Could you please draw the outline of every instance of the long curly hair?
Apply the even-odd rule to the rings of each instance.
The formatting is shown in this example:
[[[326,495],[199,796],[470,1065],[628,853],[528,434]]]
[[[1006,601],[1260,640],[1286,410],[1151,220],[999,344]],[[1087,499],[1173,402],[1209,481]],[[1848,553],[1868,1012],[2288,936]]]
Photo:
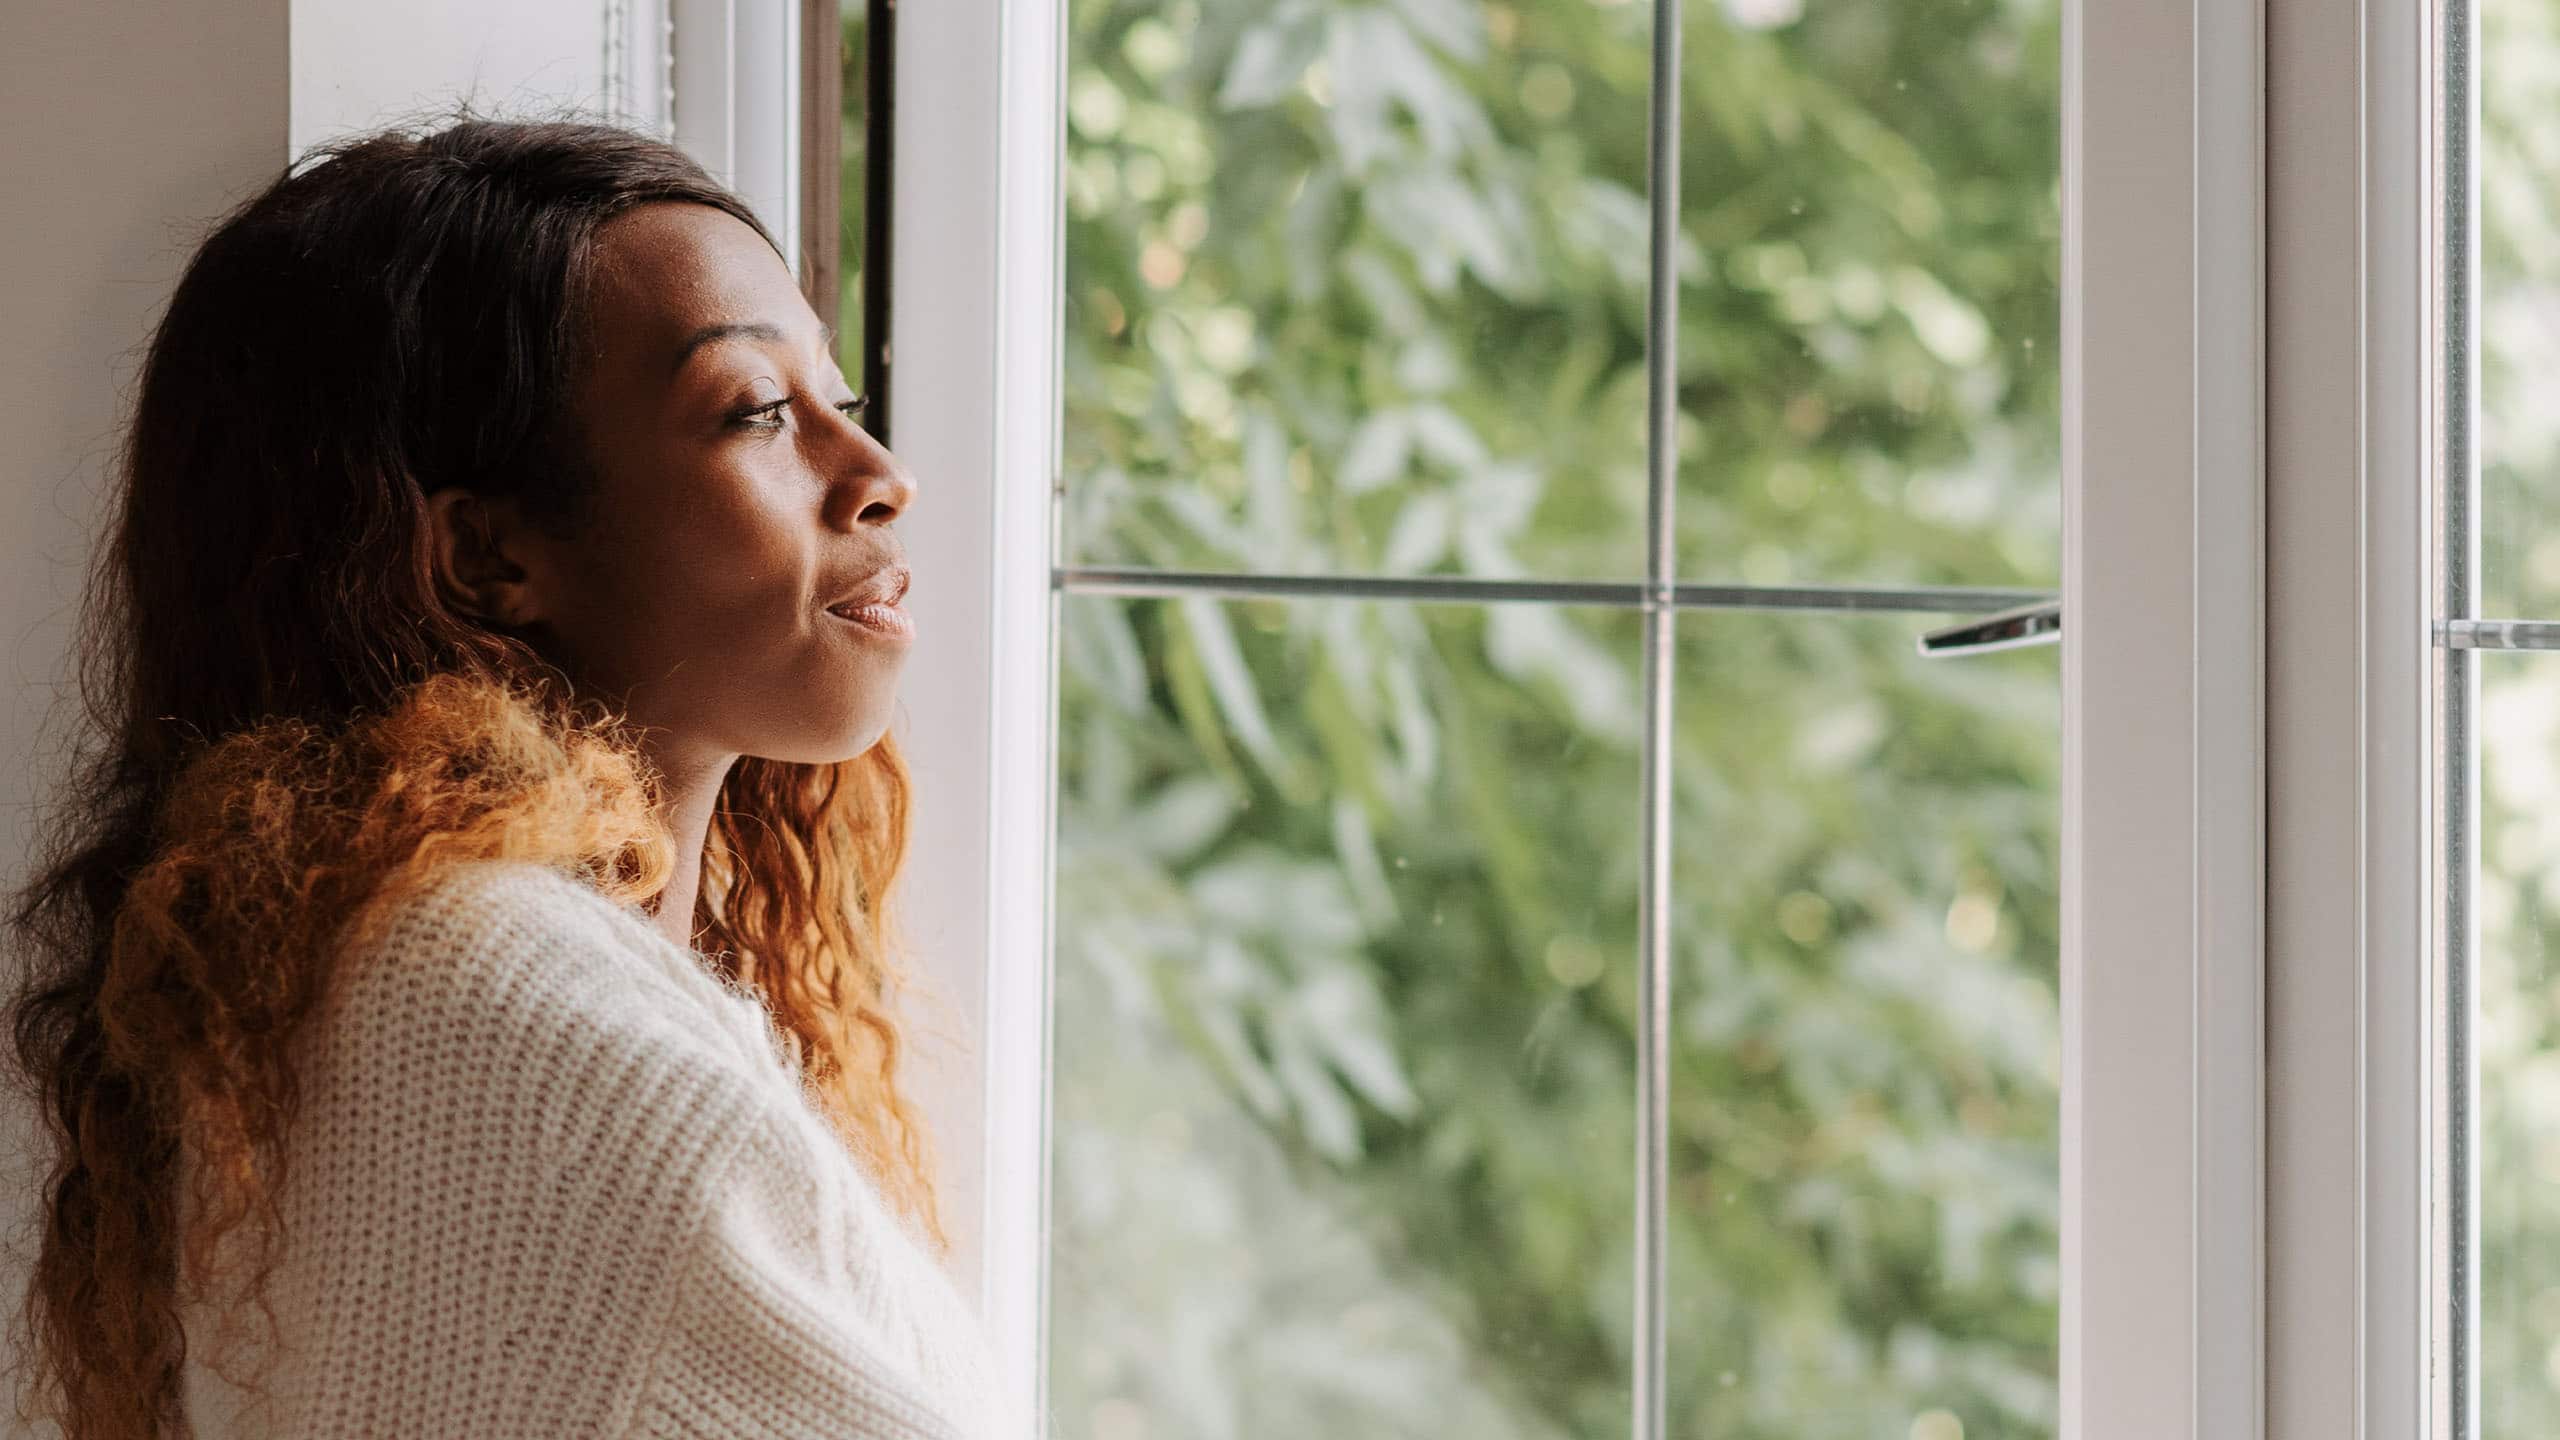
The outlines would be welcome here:
[[[192,259],[152,337],[119,463],[120,495],[84,603],[73,777],[46,818],[37,869],[8,916],[25,981],[10,1010],[16,1059],[52,1145],[24,1314],[20,1406],[55,1415],[69,1440],[146,1440],[183,1431],[181,1297],[197,1293],[226,1232],[258,1237],[249,1295],[264,1297],[296,1095],[290,1041],[327,994],[336,959],[388,905],[455,861],[512,856],[569,867],[611,896],[648,904],[671,874],[671,843],[652,808],[656,781],[618,716],[574,691],[525,639],[450,609],[433,580],[426,497],[451,485],[515,498],[542,522],[574,530],[592,485],[566,411],[597,229],[635,205],[672,200],[718,207],[769,236],[744,205],[674,147],[610,127],[466,119],[431,133],[387,132],[317,151],[220,222]],[[712,967],[758,991],[846,1146],[910,1220],[940,1242],[919,1121],[898,1088],[897,976],[884,907],[906,844],[908,779],[886,740],[860,758],[825,766],[742,759],[726,778],[707,844],[694,923]]]

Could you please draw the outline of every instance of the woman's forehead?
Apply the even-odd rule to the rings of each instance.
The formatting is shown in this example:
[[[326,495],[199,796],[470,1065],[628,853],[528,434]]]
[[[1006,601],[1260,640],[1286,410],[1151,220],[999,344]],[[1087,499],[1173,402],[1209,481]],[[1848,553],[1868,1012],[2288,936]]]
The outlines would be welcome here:
[[[815,323],[781,256],[748,224],[714,207],[689,203],[660,203],[640,207],[608,222],[597,235],[591,315],[598,338],[663,354],[670,367],[686,339],[709,325],[771,324],[793,334]]]

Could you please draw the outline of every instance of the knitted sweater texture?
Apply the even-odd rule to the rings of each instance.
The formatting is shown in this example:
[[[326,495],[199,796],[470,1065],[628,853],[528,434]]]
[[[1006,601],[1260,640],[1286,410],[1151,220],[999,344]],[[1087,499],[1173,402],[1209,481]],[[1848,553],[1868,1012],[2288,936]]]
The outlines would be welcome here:
[[[968,1306],[802,1093],[761,1005],[629,910],[564,872],[520,861],[462,864],[398,907],[376,944],[348,957],[334,992],[297,1052],[303,1104],[288,1142],[270,1344],[256,1311],[198,1295],[186,1301],[185,1406],[197,1440],[440,1437],[822,1440],[976,1440],[1014,1434]]]

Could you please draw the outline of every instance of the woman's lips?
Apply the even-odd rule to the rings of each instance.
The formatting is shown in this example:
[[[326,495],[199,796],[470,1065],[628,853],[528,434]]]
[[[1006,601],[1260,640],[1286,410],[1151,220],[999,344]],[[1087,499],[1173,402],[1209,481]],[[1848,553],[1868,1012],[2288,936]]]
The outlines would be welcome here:
[[[828,608],[828,613],[892,641],[904,642],[914,638],[913,622],[902,605],[912,577],[904,565],[893,562],[873,574],[865,585]]]
[[[893,601],[875,601],[829,608],[827,613],[889,639],[906,641],[914,639],[913,622],[903,606]]]

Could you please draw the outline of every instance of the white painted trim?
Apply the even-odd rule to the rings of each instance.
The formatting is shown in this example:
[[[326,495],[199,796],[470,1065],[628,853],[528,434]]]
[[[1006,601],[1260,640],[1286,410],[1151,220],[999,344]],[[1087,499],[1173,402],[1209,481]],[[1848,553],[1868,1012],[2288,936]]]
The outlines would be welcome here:
[[[991,542],[994,631],[990,894],[992,901],[986,1041],[986,1311],[992,1336],[1019,1393],[1033,1398],[1045,1432],[1052,916],[1057,604],[1049,578],[1058,557],[1057,502],[1062,418],[1064,5],[1011,0],[1004,7],[997,294],[998,510]]]
[[[669,0],[607,0],[605,19],[604,107],[610,122],[663,139],[673,140],[673,21]]]
[[[918,1083],[942,1159],[941,1190],[961,1269],[980,1294],[991,1336],[1014,1393],[1037,1397],[1044,1320],[1049,814],[1051,497],[1060,411],[1058,391],[1060,44],[1058,7],[1026,0],[989,5],[904,7],[897,30],[899,94],[931,97],[933,123],[896,128],[893,311],[896,315],[892,433],[900,455],[920,478],[920,503],[901,524],[920,581],[910,601],[923,638],[906,683],[902,738],[916,778],[915,837],[903,904],[936,1042],[919,1057]]]
[[[2195,1101],[2195,1435],[2220,1440],[2259,1440],[2264,1418],[2265,785],[2264,740],[2265,653],[2264,14],[2259,2],[2195,4],[2196,135],[2194,537],[2196,602],[2193,624],[2196,959],[2192,1022],[2198,1041]]]
[[[666,41],[669,69],[665,116],[673,142],[743,198],[783,245],[796,270],[799,265],[799,106],[800,82],[798,9],[779,0],[644,0],[639,11],[662,5],[669,17]],[[646,47],[632,45],[626,70],[643,65]]]
[[[669,42],[671,70],[670,113],[674,142],[725,184],[734,173],[735,139],[731,102],[737,56],[734,14],[736,0],[668,0],[671,20]]]
[[[2358,1155],[2360,1372],[2356,1381],[2362,1435],[2376,1439],[2427,1434],[2430,1363],[2428,1246],[2431,894],[2427,824],[2434,797],[2429,677],[2432,660],[2429,482],[2437,452],[2429,418],[2434,328],[2428,269],[2431,175],[2427,123],[2430,3],[2358,6],[2363,46],[2361,153],[2360,345],[2363,429],[2360,472],[2362,708],[2359,903]]]
[[[2427,1258],[2429,807],[2427,480],[2429,474],[2426,91],[2428,5],[2366,5],[2354,0],[2271,0],[2269,306],[2270,559],[2269,1354],[2269,1440],[2402,1440],[2430,1433]]]
[[[752,0],[732,10],[734,37],[728,101],[732,128],[732,164],[727,180],[780,241],[796,272],[801,265],[800,104],[801,80],[800,46],[801,22],[798,5],[780,0]]]
[[[2219,1439],[2257,1435],[2260,1346],[2257,1107],[2263,1066],[2254,1016],[2263,910],[2258,793],[2260,428],[2257,405],[2260,41],[2255,5],[2151,0],[2072,0],[2064,17],[2064,1160],[2063,1433],[2075,1440]]]

